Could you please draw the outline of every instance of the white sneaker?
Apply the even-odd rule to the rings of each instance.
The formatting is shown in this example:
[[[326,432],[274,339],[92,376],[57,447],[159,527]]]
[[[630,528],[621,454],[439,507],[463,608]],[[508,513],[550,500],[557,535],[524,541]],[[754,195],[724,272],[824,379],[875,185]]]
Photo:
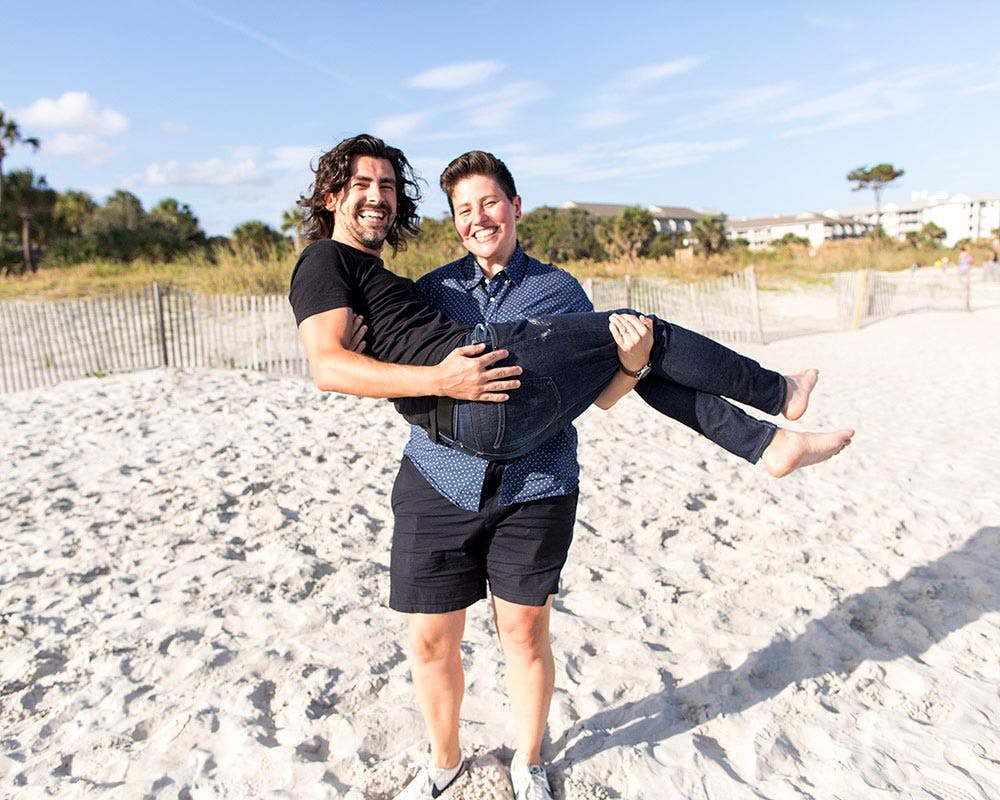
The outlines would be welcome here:
[[[433,800],[443,796],[447,790],[463,773],[468,765],[464,760],[459,765],[458,770],[449,782],[443,788],[438,789],[432,777],[432,769],[428,766],[422,767],[410,783],[400,793],[395,796],[394,800]]]
[[[544,768],[539,764],[515,766],[517,756],[516,753],[511,765],[511,780],[516,800],[554,800]]]

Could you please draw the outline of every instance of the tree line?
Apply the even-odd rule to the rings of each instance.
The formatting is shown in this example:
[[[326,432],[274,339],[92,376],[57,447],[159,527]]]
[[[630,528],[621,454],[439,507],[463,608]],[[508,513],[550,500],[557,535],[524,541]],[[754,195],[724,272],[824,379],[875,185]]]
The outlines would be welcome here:
[[[278,231],[262,221],[252,220],[235,227],[230,236],[207,236],[189,205],[174,198],[164,198],[147,211],[135,194],[119,188],[101,204],[83,190],[57,191],[29,168],[3,173],[3,159],[14,145],[38,149],[39,139],[22,134],[16,122],[0,111],[0,272],[36,271],[42,261],[58,265],[100,261],[131,262],[168,262],[199,252],[211,257],[220,246],[279,255],[300,251],[301,216],[296,206],[285,211]],[[531,254],[553,263],[590,260],[618,261],[674,256],[678,249],[687,248],[706,257],[730,249],[750,246],[746,241],[727,237],[724,216],[704,216],[694,222],[689,232],[658,233],[652,213],[638,206],[626,207],[617,215],[599,218],[581,207],[559,208],[544,206],[525,213],[518,224],[519,240]],[[876,221],[872,234],[877,245],[885,235],[878,221],[881,214],[881,197],[885,187],[905,173],[890,164],[858,167],[846,176],[856,191],[871,189],[875,195]],[[450,220],[424,219],[412,249],[434,254],[452,249],[457,241]],[[921,232],[907,234],[908,244],[919,247],[937,247],[946,231],[929,222]],[[791,233],[771,243],[772,248],[806,246],[809,240]]]
[[[101,205],[87,192],[76,190],[58,191],[49,186],[44,176],[36,176],[31,169],[14,170],[4,176],[0,209],[0,268],[10,273],[37,271],[42,261],[56,266],[96,261],[137,262],[169,262],[201,251],[210,256],[217,247],[249,248],[261,252],[283,248],[292,249],[291,240],[260,220],[251,220],[234,228],[230,237],[206,235],[192,209],[186,204],[170,196],[147,210],[135,194],[118,189]]]
[[[31,169],[19,169],[5,175],[0,210],[0,233],[3,237],[0,265],[9,272],[36,271],[42,261],[56,266],[104,260],[122,262],[168,262],[197,251],[211,252],[216,247],[250,248],[262,252],[277,249],[299,250],[300,215],[295,207],[285,212],[281,228],[293,238],[256,219],[235,227],[230,237],[208,237],[189,205],[169,196],[147,210],[135,194],[119,188],[101,204],[84,190],[59,191],[49,186],[44,176],[36,176]],[[599,218],[583,209],[542,207],[525,213],[518,225],[519,239],[528,251],[553,263],[574,260],[618,260],[669,255],[689,243],[676,235],[657,234],[651,212],[637,206],[627,208],[614,217]],[[706,217],[695,224],[690,241],[706,254],[723,250],[728,243],[722,219]],[[421,221],[421,232],[411,246],[416,249],[457,241],[450,221],[426,218]]]

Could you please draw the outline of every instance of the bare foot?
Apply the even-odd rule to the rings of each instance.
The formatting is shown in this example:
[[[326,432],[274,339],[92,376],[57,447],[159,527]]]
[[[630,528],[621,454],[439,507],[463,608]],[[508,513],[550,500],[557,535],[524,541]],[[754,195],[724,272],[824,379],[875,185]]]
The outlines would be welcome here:
[[[786,400],[782,413],[784,417],[790,420],[798,420],[807,410],[810,395],[818,380],[818,369],[808,369],[799,373],[784,376],[787,383]]]
[[[837,431],[820,433],[791,431],[783,428],[778,428],[773,439],[762,455],[761,462],[770,474],[775,477],[782,477],[799,468],[825,461],[840,452],[850,443],[854,433],[854,429],[845,429]]]

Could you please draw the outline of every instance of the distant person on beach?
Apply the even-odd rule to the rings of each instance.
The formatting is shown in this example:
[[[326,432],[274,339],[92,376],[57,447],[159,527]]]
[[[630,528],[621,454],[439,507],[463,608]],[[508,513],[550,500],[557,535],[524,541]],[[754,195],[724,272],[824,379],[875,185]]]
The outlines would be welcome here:
[[[973,264],[973,258],[966,248],[962,246],[958,258],[958,274],[963,275],[968,274]]]
[[[1000,277],[1000,263],[998,263],[998,255],[996,250],[990,250],[988,257],[983,263],[984,280],[992,280]]]
[[[447,444],[459,455],[476,456],[479,496],[462,521],[443,522],[424,536],[474,536],[485,495],[497,514],[510,514],[516,531],[530,518],[505,507],[505,472],[562,433],[573,418],[594,401],[612,402],[635,384],[643,400],[752,462],[759,460],[776,476],[827,459],[849,443],[853,430],[802,435],[750,417],[718,396],[724,394],[768,412],[796,419],[805,411],[816,377],[815,370],[783,377],[703,337],[658,319],[630,314],[573,313],[514,322],[488,321],[490,305],[520,272],[525,285],[534,265],[517,246],[515,228],[521,205],[511,182],[474,164],[457,170],[448,193],[457,229],[471,256],[452,266],[468,285],[448,287],[467,302],[486,303],[463,324],[431,311],[412,283],[385,270],[378,256],[385,241],[397,248],[416,231],[416,189],[406,157],[376,138],[363,135],[344,141],[320,159],[309,205],[310,240],[293,273],[290,297],[317,385],[324,389],[395,400],[398,411],[424,431],[428,445]],[[541,525],[557,533],[551,547],[521,542],[507,547],[494,535],[497,559],[481,554],[471,581],[461,576],[469,567],[427,557],[427,544],[417,540],[442,492],[427,492],[436,467],[430,455],[423,472],[403,464],[393,496],[398,520],[394,539],[392,604],[428,621],[411,625],[414,679],[432,740],[432,763],[401,796],[434,797],[462,771],[457,735],[461,673],[460,644],[465,607],[484,595],[488,576],[508,665],[518,738],[512,773],[518,797],[551,797],[538,754],[551,695],[551,654],[547,646],[549,606],[569,543],[576,500],[564,481],[549,496],[570,501],[523,504],[542,515]],[[364,354],[354,351],[355,311],[364,316]],[[569,306],[580,301],[571,283],[558,279],[568,297],[549,302]],[[525,556],[547,574],[525,583]],[[521,683],[512,661],[527,657]],[[447,275],[424,283],[446,285]]]

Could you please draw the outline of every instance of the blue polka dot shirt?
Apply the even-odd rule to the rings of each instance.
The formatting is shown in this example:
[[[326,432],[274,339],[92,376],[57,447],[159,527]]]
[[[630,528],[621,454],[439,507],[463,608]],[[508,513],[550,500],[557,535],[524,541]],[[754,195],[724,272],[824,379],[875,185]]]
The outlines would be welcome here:
[[[569,273],[527,256],[519,245],[507,266],[490,280],[486,278],[471,255],[446,265],[422,277],[416,285],[429,302],[451,319],[468,324],[507,322],[533,316],[593,311],[592,304],[580,285]],[[507,505],[567,494],[577,488],[579,476],[576,429],[569,426],[535,450],[507,464],[500,487],[500,504]],[[488,461],[433,443],[423,429],[414,425],[404,452],[430,484],[443,496],[459,507],[472,511],[478,510]]]

